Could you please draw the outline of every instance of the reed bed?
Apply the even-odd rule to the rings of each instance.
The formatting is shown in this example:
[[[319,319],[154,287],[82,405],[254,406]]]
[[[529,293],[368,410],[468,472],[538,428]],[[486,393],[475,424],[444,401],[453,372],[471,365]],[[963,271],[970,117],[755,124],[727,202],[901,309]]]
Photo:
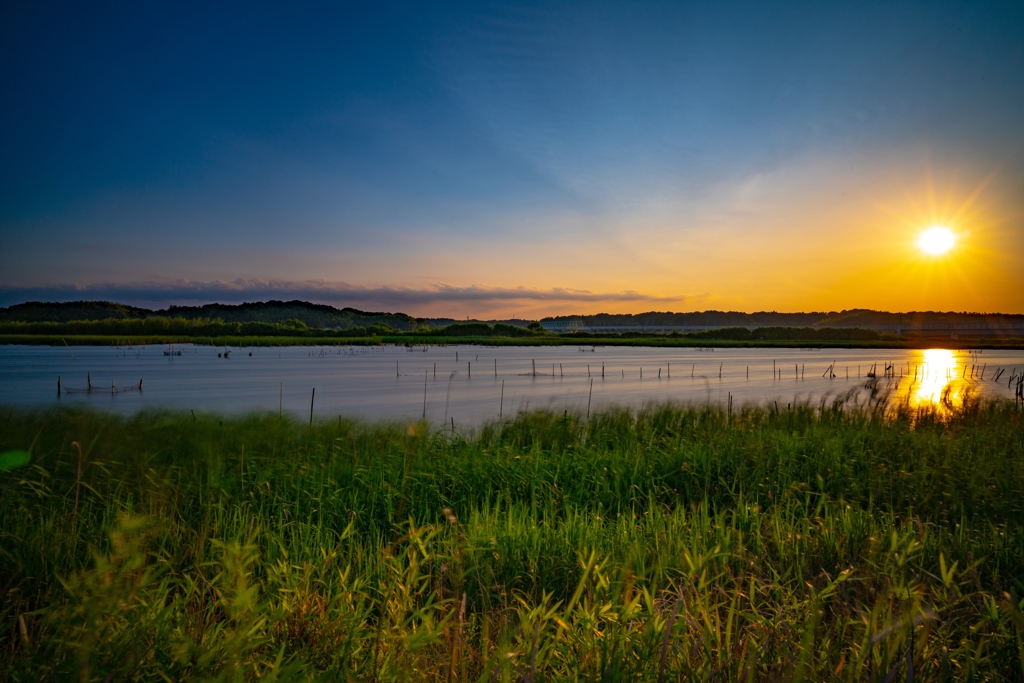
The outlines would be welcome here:
[[[31,463],[0,473],[0,678],[16,681],[212,680],[437,681],[667,680],[1020,681],[1024,673],[1024,417],[1015,404],[968,401],[954,411],[852,410],[836,405],[736,409],[666,405],[593,414],[526,412],[466,434],[421,424],[370,424],[338,418],[307,425],[274,414],[242,417],[151,412],[128,418],[85,411],[1,411],[0,451],[28,450]]]

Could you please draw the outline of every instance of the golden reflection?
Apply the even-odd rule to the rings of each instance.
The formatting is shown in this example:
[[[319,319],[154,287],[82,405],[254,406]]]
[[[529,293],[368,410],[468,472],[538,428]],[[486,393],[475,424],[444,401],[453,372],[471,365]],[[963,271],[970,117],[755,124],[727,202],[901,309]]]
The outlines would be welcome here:
[[[910,405],[917,407],[932,406],[941,409],[950,407],[960,402],[962,392],[957,381],[959,377],[957,372],[958,360],[953,351],[945,349],[929,349],[923,351],[919,362],[911,371],[911,383],[908,388]]]

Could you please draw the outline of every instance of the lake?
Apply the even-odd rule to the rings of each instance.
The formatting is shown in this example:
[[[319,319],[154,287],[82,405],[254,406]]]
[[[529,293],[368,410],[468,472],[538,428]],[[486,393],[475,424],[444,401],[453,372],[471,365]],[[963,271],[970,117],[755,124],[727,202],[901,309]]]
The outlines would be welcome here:
[[[744,404],[786,404],[846,398],[863,404],[884,395],[916,405],[960,402],[965,394],[988,398],[1013,398],[1010,378],[1024,371],[1024,350],[973,351],[866,349],[674,349],[631,347],[534,347],[432,346],[233,348],[202,346],[67,347],[0,345],[0,404],[29,407],[84,406],[126,414],[152,408],[233,413],[282,411],[308,420],[312,400],[315,419],[334,419],[340,415],[377,420],[417,420],[469,426],[527,409],[592,412],[615,406],[634,408],[666,401],[726,405],[731,397],[736,410]],[[58,376],[65,387],[84,389],[90,376],[93,392],[57,394]],[[113,393],[110,386],[125,388],[141,381],[143,389]],[[866,376],[873,368],[878,376],[873,381]]]

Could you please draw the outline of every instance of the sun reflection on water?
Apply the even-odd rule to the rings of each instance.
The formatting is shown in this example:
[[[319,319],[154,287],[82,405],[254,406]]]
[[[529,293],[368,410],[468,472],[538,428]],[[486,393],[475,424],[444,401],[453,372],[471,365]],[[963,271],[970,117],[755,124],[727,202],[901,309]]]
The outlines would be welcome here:
[[[958,381],[958,358],[953,351],[946,349],[928,349],[921,352],[920,362],[912,369],[911,383],[907,391],[910,405],[916,407],[926,407],[930,406],[941,409],[958,404],[961,400],[962,389]]]

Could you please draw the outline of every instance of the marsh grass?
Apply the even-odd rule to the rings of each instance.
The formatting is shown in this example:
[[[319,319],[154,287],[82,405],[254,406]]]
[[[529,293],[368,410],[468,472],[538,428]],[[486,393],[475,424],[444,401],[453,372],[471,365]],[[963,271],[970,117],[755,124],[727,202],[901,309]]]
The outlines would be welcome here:
[[[970,402],[946,414],[905,409],[868,411],[805,405],[782,411],[749,406],[730,415],[713,407],[657,406],[637,413],[619,409],[591,416],[537,412],[486,425],[475,433],[334,419],[308,426],[270,414],[240,418],[152,412],[126,418],[84,411],[30,412],[6,409],[0,417],[0,450],[27,449],[32,463],[0,474],[0,669],[9,680],[519,680],[1020,680],[1024,672],[1024,421],[1014,405]]]

